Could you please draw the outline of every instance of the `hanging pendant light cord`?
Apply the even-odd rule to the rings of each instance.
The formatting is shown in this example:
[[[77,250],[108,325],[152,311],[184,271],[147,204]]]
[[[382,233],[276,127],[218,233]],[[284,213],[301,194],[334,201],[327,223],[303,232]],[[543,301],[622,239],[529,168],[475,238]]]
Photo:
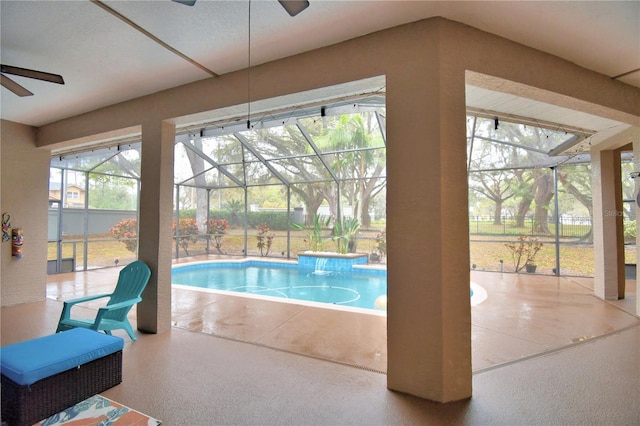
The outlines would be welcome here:
[[[249,0],[248,3],[248,57],[247,80],[247,105],[248,110],[247,117],[247,129],[250,130],[251,126],[250,120],[251,114],[251,75],[250,77],[251,71],[250,72],[251,64],[251,0]]]

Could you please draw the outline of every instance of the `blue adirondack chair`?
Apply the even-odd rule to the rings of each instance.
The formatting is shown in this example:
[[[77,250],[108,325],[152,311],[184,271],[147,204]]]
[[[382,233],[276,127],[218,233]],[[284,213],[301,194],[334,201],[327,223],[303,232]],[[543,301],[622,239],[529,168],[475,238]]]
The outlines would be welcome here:
[[[62,331],[78,327],[87,328],[97,331],[102,331],[110,336],[112,330],[125,329],[132,340],[136,340],[132,327],[127,317],[129,311],[134,305],[142,300],[141,295],[149,280],[151,272],[148,266],[143,261],[135,261],[121,269],[115,291],[110,294],[102,294],[65,301],[56,332]],[[102,298],[110,298],[105,307],[100,307],[95,319],[71,319],[71,308],[77,304]]]

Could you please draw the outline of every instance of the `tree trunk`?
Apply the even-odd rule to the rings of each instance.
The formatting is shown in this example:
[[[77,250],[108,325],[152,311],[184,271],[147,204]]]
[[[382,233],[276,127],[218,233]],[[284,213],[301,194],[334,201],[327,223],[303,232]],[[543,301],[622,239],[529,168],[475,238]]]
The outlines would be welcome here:
[[[207,218],[207,199],[208,191],[203,188],[196,188],[196,220],[200,233],[206,233],[207,228],[206,224]]]
[[[362,205],[361,224],[363,228],[369,228],[371,224],[371,217],[369,213],[369,204],[371,199],[370,198],[366,198],[362,203]]]
[[[536,204],[534,215],[534,233],[539,234],[551,234],[548,225],[548,211],[544,205],[540,205]]]
[[[525,227],[525,222],[526,216],[530,209],[533,197],[529,194],[523,196],[518,204],[517,208],[516,219],[516,227],[521,228]]]
[[[567,174],[559,173],[558,175],[561,182],[569,194],[570,194],[580,202],[584,206],[587,208],[592,224],[593,222],[593,212],[592,199],[590,196],[586,195],[573,185],[567,178]],[[588,233],[581,237],[580,241],[587,242],[593,242],[593,233],[591,228]],[[634,211],[636,209],[631,209]]]
[[[537,169],[534,173],[536,177],[535,182],[535,200],[534,223],[534,233],[539,234],[549,234],[551,233],[548,226],[548,214],[550,202],[553,198],[554,192],[553,180],[551,174],[544,170]]]
[[[380,180],[379,177],[384,169],[381,165],[377,165],[372,174],[371,178],[363,181],[363,190],[361,194],[361,213],[360,217],[362,226],[366,228],[370,227],[371,223],[371,218],[369,214],[369,209],[371,202],[386,184],[386,180],[383,179],[383,183],[379,186],[378,184]]]
[[[501,225],[502,223],[501,219],[502,209],[502,199],[498,199],[494,200],[495,204],[494,215],[494,220],[493,224],[496,225]]]
[[[185,151],[189,160],[192,172],[194,176],[194,180],[196,187],[195,192],[196,190],[196,222],[200,233],[206,233],[207,203],[207,192],[205,188],[206,186],[206,179],[203,173],[204,169],[204,159],[189,149],[185,149]],[[193,141],[193,145],[200,150],[202,149],[202,142],[201,138],[195,138]]]
[[[328,201],[329,209],[330,213],[333,218],[337,220],[339,218],[338,211],[338,203],[339,205],[337,190],[332,185],[324,186],[320,191],[321,198],[320,203],[324,200]],[[318,207],[321,205],[319,203]]]
[[[292,190],[300,197],[305,205],[307,214],[306,213],[305,224],[307,226],[313,226],[313,220],[324,198],[322,194],[312,191],[306,192],[305,190],[295,186],[291,186]]]

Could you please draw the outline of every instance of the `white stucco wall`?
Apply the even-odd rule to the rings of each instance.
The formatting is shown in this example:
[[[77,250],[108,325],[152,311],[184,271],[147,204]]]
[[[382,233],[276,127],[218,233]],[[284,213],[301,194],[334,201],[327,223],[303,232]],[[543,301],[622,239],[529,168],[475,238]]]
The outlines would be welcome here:
[[[49,164],[50,159],[48,150],[35,147],[35,128],[2,120],[1,125],[0,153],[1,173],[0,211],[11,215],[11,227],[24,229],[24,254],[22,258],[13,257],[11,253],[11,242],[2,242],[0,254],[1,274],[0,285],[2,306],[6,306],[42,300],[46,294],[47,224]]]

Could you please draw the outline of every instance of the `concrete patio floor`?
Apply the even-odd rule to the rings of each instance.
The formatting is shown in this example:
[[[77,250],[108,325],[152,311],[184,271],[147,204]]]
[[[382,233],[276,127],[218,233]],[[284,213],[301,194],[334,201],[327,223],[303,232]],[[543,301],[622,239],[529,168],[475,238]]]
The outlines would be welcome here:
[[[484,288],[488,295],[486,300],[472,308],[472,368],[476,372],[575,345],[637,325],[640,320],[633,312],[635,301],[634,282],[628,281],[626,299],[618,301],[604,301],[592,295],[593,279],[588,278],[483,272],[471,271],[471,280]],[[386,335],[386,317],[377,312],[370,314],[245,297],[173,287],[172,292],[172,327],[207,334],[385,373],[387,360]],[[49,276],[47,286],[47,309],[58,309],[56,303],[77,297],[111,291],[115,285],[119,268],[110,268]],[[77,311],[81,315],[91,316],[98,306],[91,303]],[[135,308],[130,314],[135,329]],[[49,324],[50,331],[55,332],[55,324]]]

